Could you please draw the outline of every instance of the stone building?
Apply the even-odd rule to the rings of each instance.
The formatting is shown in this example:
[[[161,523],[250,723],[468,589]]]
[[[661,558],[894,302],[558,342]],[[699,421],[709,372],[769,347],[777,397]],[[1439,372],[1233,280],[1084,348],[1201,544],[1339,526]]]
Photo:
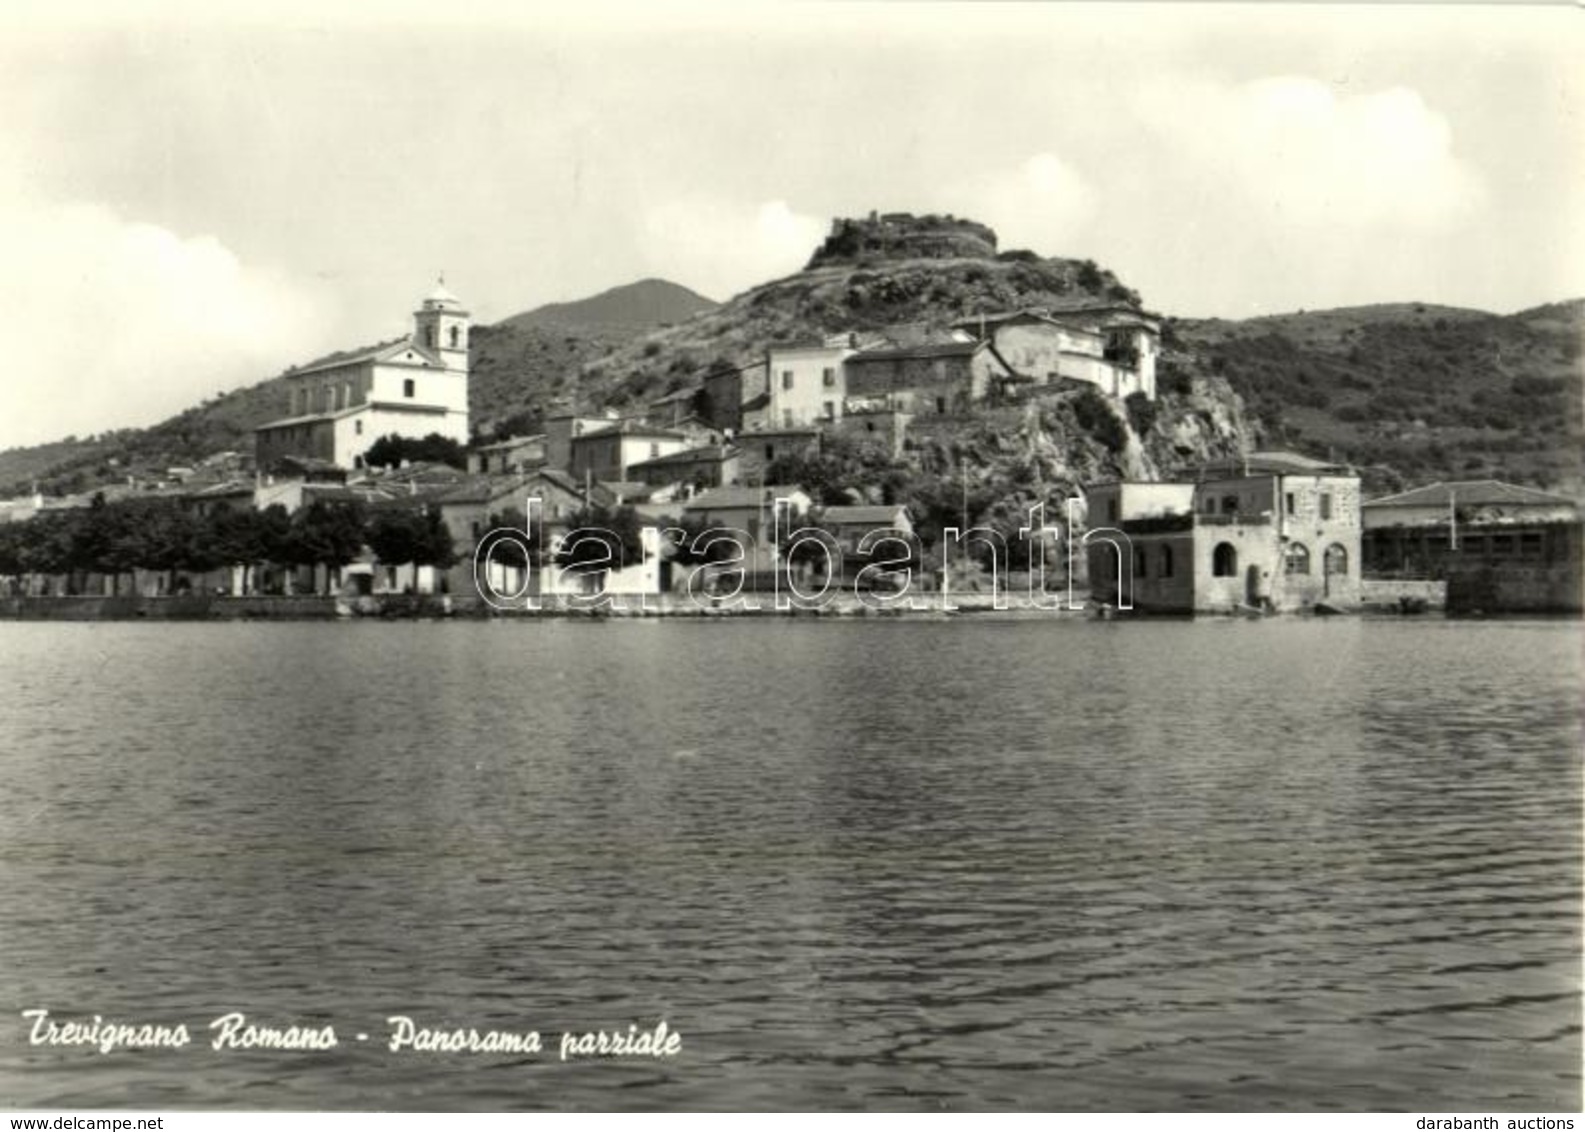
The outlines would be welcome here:
[[[1323,605],[1347,609],[1360,601],[1361,555],[1360,481],[1353,469],[1288,453],[1257,453],[1239,461],[1208,465],[1194,483],[1164,484],[1115,483],[1096,485],[1087,494],[1090,533],[1084,536],[1092,597],[1108,604],[1161,613],[1227,612],[1243,608],[1297,611]]]
[[[963,319],[956,325],[990,343],[1001,365],[1036,388],[1071,381],[1083,381],[1119,399],[1139,392],[1154,401],[1156,394],[1156,368],[1160,350],[1160,323],[1127,304],[1089,303],[1058,311],[1026,310]]]
[[[841,419],[847,394],[845,361],[857,352],[848,336],[844,335],[831,342],[798,346],[775,347],[767,355],[768,385],[762,419],[771,427],[789,428],[808,425],[833,423]]]
[[[961,340],[909,346],[889,346],[862,350],[846,359],[847,394],[875,405],[916,415],[957,413],[987,399],[1013,376],[996,356],[988,341]]]
[[[690,437],[682,431],[655,427],[641,422],[628,420],[612,423],[603,428],[584,433],[572,439],[569,471],[576,477],[592,476],[594,480],[625,481],[630,479],[628,472],[633,465],[682,451],[689,446]]]

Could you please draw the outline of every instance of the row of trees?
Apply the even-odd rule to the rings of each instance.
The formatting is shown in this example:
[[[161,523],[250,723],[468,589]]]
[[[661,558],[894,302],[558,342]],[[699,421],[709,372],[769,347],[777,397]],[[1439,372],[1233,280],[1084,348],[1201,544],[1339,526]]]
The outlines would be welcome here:
[[[252,589],[254,572],[259,566],[343,568],[358,558],[366,546],[381,563],[429,565],[445,570],[456,561],[451,539],[436,510],[382,505],[372,508],[353,501],[316,501],[292,515],[279,505],[264,509],[218,507],[200,517],[176,499],[162,498],[107,501],[100,494],[89,508],[45,512],[28,521],[0,526],[0,576],[66,575],[74,581],[87,573],[112,578],[112,592],[119,592],[122,580],[136,570],[167,572],[173,591],[180,575],[236,566],[245,568],[244,589]]]

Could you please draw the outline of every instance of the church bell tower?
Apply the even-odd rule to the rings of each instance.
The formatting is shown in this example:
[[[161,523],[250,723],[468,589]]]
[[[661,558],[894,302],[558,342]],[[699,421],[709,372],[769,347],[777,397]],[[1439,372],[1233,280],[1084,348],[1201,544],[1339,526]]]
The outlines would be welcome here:
[[[415,343],[435,352],[442,360],[448,370],[466,374],[468,367],[468,355],[469,313],[446,287],[442,276],[435,289],[423,299],[419,310],[414,313],[415,326],[414,337]]]

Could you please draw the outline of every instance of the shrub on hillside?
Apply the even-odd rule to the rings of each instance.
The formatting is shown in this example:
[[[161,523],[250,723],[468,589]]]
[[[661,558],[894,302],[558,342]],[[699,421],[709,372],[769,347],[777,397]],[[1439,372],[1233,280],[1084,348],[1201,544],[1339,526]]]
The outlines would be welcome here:
[[[1136,434],[1143,437],[1153,428],[1158,415],[1158,406],[1142,392],[1136,392],[1129,395],[1124,403],[1131,424]]]
[[[1188,372],[1174,363],[1161,363],[1157,373],[1157,389],[1159,394],[1186,396],[1193,392],[1193,379]]]
[[[1122,421],[1118,417],[1105,397],[1093,388],[1086,388],[1073,399],[1072,406],[1078,425],[1114,453],[1121,452],[1126,444],[1126,431]]]

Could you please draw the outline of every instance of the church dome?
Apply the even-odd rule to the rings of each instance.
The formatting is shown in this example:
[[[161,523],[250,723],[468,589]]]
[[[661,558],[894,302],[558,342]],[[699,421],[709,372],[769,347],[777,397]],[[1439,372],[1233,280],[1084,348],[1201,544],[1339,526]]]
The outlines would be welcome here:
[[[424,309],[437,309],[460,310],[462,306],[461,301],[445,287],[443,276],[435,287],[423,300]]]

